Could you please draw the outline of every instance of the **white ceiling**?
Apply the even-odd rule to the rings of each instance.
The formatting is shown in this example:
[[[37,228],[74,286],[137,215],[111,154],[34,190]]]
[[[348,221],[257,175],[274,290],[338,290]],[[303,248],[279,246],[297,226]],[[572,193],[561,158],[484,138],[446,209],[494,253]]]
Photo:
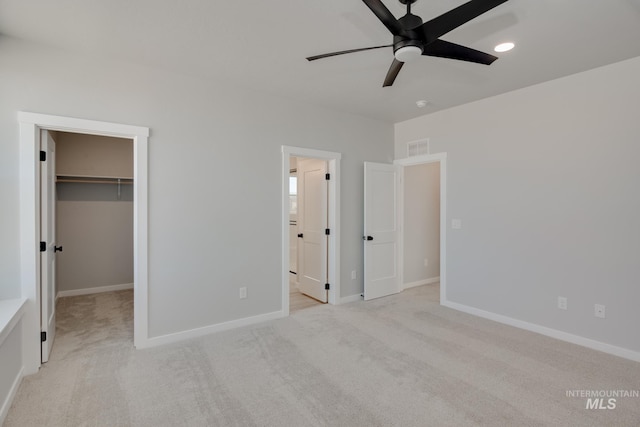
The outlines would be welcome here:
[[[517,45],[513,51],[496,55],[501,58],[490,66],[425,56],[405,65],[392,87],[383,88],[382,83],[392,60],[392,47],[308,62],[305,57],[329,52],[392,43],[391,35],[361,0],[80,0],[0,0],[0,34],[109,58],[129,61],[226,82],[235,82],[249,88],[391,122],[396,122],[640,55],[640,0],[511,0],[442,37],[447,40],[490,53],[498,42],[513,41]],[[466,0],[418,0],[411,10],[426,21],[462,4]],[[397,0],[382,0],[396,17],[401,17],[406,10]],[[422,99],[430,101],[427,107],[419,110],[414,102]]]

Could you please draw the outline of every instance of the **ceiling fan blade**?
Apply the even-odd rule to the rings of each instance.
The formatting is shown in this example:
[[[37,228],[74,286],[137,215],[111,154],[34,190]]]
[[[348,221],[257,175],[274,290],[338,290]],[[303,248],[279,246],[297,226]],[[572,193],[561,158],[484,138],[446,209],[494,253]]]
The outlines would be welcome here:
[[[424,47],[422,55],[446,58],[471,62],[489,65],[497,59],[498,57],[470,48],[442,40],[437,40]]]
[[[393,85],[394,82],[404,63],[399,61],[394,58],[394,59],[389,69],[383,84],[383,87],[387,87]]]
[[[433,42],[441,36],[449,32],[467,22],[500,5],[509,0],[472,0],[425,23],[421,26],[423,41],[426,44]]]
[[[404,31],[401,25],[395,17],[381,1],[382,0],[362,0],[371,10],[376,16],[387,28],[393,35],[399,35]]]
[[[305,58],[309,61],[312,61],[329,57],[346,54],[369,50],[377,49],[381,48],[390,47],[394,46],[390,44],[389,45],[385,45],[370,47],[347,50],[329,53],[309,57]]]

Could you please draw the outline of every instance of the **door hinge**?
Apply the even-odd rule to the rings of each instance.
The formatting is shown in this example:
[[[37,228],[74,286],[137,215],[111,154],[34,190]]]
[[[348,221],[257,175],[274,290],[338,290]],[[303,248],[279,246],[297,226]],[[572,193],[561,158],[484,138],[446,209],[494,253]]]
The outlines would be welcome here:
[[[325,290],[329,290],[330,289],[330,285],[331,284],[327,283],[325,285]]]
[[[46,250],[46,242],[41,241],[40,244],[40,252],[45,252]]]
[[[40,151],[40,161],[46,161],[46,151]]]
[[[41,341],[44,342],[47,340],[47,333],[44,331],[42,331],[41,334]]]
[[[330,235],[330,230],[331,229],[327,228],[325,230],[325,235]]]
[[[326,173],[325,176],[325,178],[327,181],[330,180],[330,173]]]

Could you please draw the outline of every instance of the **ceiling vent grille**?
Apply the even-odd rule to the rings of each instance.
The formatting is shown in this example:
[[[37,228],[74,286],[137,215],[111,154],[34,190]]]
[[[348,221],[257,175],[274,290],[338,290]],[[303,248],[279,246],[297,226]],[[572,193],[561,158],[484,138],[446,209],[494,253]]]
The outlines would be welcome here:
[[[407,156],[412,157],[422,155],[426,155],[430,154],[429,139],[425,139],[414,141],[407,143]]]

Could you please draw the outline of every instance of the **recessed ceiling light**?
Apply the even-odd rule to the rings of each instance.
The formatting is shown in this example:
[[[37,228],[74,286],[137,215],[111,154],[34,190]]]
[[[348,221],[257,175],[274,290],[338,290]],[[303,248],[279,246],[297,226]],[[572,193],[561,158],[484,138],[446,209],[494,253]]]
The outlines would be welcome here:
[[[510,50],[514,48],[514,43],[510,42],[505,42],[507,43],[502,43],[495,46],[494,51],[499,52],[505,52]]]
[[[426,107],[429,103],[429,101],[425,100],[420,100],[416,102],[416,104],[418,108],[422,108]]]

